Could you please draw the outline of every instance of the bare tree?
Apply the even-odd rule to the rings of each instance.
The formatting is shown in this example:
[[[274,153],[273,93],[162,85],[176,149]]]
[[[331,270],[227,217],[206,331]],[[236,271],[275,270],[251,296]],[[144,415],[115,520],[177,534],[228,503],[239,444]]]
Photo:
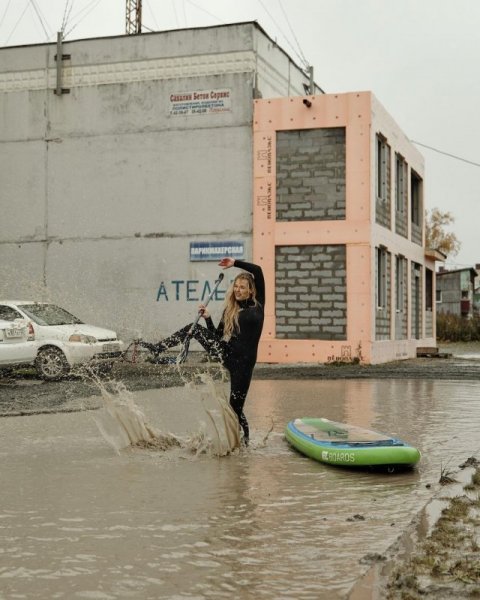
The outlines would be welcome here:
[[[426,227],[426,247],[433,250],[438,250],[448,256],[453,256],[457,255],[461,247],[461,243],[453,232],[446,229],[456,221],[451,212],[443,212],[436,207],[426,211],[425,227]]]

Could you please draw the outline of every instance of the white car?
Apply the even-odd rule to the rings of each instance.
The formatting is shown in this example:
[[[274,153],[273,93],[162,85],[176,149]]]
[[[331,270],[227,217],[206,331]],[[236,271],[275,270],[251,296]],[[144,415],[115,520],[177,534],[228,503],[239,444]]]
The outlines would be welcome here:
[[[0,316],[8,310],[15,310],[16,317],[27,321],[31,327],[31,336],[34,336],[35,342],[29,342],[36,346],[36,355],[33,361],[39,375],[44,379],[53,380],[60,378],[79,366],[90,365],[96,367],[110,368],[115,360],[122,355],[124,345],[114,331],[86,324],[62,308],[50,303],[27,301],[0,301]]]
[[[0,369],[4,369],[33,363],[36,359],[38,346],[33,342],[33,328],[26,320],[17,318],[14,314],[8,311],[0,311]]]

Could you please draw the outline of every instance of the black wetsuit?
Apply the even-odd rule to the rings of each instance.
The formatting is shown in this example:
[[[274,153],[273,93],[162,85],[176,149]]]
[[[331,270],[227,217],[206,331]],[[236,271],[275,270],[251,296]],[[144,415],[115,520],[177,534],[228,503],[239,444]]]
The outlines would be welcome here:
[[[220,361],[229,372],[231,385],[230,396],[230,405],[237,415],[244,434],[244,440],[248,444],[249,434],[248,423],[243,412],[243,408],[252,377],[254,367],[256,363],[258,345],[262,331],[264,319],[265,285],[262,269],[256,265],[235,259],[234,266],[251,273],[254,277],[256,292],[256,303],[252,300],[245,300],[240,303],[239,321],[239,331],[234,331],[229,340],[223,340],[224,330],[223,315],[217,329],[210,317],[206,319],[207,328],[196,324],[191,336],[199,342],[211,357]],[[141,343],[157,354],[183,342],[190,331],[190,324],[156,344]]]

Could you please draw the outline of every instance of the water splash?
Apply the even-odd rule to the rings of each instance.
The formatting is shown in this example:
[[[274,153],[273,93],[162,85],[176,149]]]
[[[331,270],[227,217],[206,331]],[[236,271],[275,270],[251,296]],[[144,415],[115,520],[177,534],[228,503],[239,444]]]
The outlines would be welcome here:
[[[163,439],[164,435],[149,424],[144,414],[135,403],[132,392],[128,391],[123,382],[112,380],[104,382],[97,377],[93,376],[91,378],[101,393],[102,409],[93,414],[93,418],[105,440],[117,451],[135,445],[146,445],[156,443]]]
[[[101,393],[101,409],[95,412],[92,416],[104,439],[118,452],[129,447],[162,451],[177,447],[186,450],[191,455],[207,454],[214,456],[225,456],[235,451],[240,445],[240,431],[236,415],[230,406],[226,397],[225,386],[216,382],[207,374],[202,373],[200,378],[202,383],[186,382],[183,387],[190,397],[201,404],[205,420],[199,422],[198,428],[182,437],[170,432],[164,432],[149,423],[145,415],[135,402],[135,394],[128,390],[123,382],[114,380],[104,381],[92,375],[91,378]]]
[[[222,383],[216,383],[210,375],[206,373],[202,373],[199,375],[204,387],[196,386],[200,390],[202,405],[214,428],[216,435],[212,440],[214,454],[221,456],[228,454],[233,450],[239,447],[241,442],[239,425],[237,416],[231,407],[227,398],[225,385]],[[212,408],[208,408],[208,402],[213,400],[216,405]]]

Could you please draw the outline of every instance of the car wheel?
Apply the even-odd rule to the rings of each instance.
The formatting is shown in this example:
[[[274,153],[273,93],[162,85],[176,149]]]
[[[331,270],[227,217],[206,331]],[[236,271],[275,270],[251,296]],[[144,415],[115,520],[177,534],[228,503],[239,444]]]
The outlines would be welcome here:
[[[35,365],[38,375],[45,380],[58,380],[69,372],[69,366],[65,356],[61,350],[53,346],[49,346],[39,350],[37,357],[35,361]]]

